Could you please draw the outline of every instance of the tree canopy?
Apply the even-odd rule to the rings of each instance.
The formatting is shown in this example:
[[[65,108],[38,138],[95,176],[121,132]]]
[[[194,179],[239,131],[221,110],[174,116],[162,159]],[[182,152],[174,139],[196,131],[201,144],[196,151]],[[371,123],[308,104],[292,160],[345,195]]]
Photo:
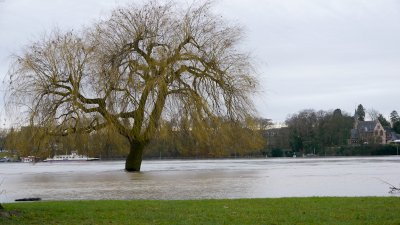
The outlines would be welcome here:
[[[233,120],[244,120],[253,109],[250,96],[257,89],[258,83],[254,75],[254,70],[248,53],[241,51],[238,44],[242,37],[242,29],[225,21],[219,16],[211,13],[211,2],[194,3],[185,9],[174,2],[151,1],[143,4],[135,4],[114,10],[108,19],[98,22],[82,32],[63,32],[56,30],[49,35],[27,47],[22,55],[17,56],[10,77],[8,104],[21,106],[32,125],[46,128],[48,133],[66,135],[78,132],[90,132],[111,126],[130,142],[130,149],[125,168],[129,171],[139,171],[144,147],[156,133],[162,118],[183,118],[188,121],[187,125],[203,132],[210,122],[226,116]]]
[[[390,122],[388,121],[387,120],[382,114],[379,114],[377,119],[381,124],[383,127],[389,127],[390,129]]]
[[[360,121],[364,121],[365,119],[365,109],[362,104],[359,104],[356,110],[355,115],[357,120]]]
[[[400,121],[400,118],[397,111],[395,110],[393,110],[390,114],[390,122],[393,124],[399,121]]]
[[[339,146],[346,145],[350,135],[350,131],[353,126],[353,118],[343,112],[339,109],[332,111],[316,111],[312,109],[306,109],[292,115],[287,118],[286,123],[288,127],[290,144],[294,152],[309,153],[317,153],[328,146]]]

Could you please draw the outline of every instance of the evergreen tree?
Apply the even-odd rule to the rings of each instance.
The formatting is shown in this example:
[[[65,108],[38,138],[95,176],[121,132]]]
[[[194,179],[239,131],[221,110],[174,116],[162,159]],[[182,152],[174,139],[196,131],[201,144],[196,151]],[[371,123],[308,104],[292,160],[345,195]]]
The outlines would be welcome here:
[[[359,104],[355,113],[355,116],[358,121],[364,121],[365,119],[365,109],[362,104]]]
[[[386,118],[384,118],[382,114],[379,114],[378,118],[377,118],[383,127],[390,127],[390,125],[389,121],[386,120]]]
[[[392,128],[396,133],[400,134],[400,121],[395,121],[397,122],[393,123]]]
[[[400,118],[396,110],[393,110],[390,114],[390,120],[392,124],[392,126],[395,122],[400,121]]]

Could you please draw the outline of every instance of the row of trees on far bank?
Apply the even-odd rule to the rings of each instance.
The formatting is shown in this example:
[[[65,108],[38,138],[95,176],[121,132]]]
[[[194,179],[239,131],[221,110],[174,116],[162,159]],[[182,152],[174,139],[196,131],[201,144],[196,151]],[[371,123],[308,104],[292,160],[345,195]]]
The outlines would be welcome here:
[[[296,152],[303,154],[330,155],[365,155],[396,154],[393,147],[387,146],[371,146],[367,147],[353,146],[349,146],[348,142],[350,137],[351,130],[354,126],[355,120],[361,121],[365,121],[367,115],[369,120],[378,120],[382,126],[397,133],[400,133],[400,119],[396,110],[391,111],[389,122],[379,111],[373,109],[367,110],[360,104],[357,108],[353,116],[339,109],[331,111],[318,111],[311,109],[307,109],[291,115],[286,120],[287,127],[272,132],[267,130],[268,146],[269,153],[276,156],[292,155]]]
[[[353,116],[339,109],[329,111],[306,109],[287,117],[286,126],[279,128],[271,128],[272,123],[270,119],[256,118],[249,118],[240,122],[231,120],[226,117],[206,121],[207,125],[203,126],[204,122],[196,124],[188,118],[174,118],[168,121],[163,119],[154,136],[146,147],[144,158],[210,158],[233,157],[262,156],[268,155],[273,157],[290,156],[294,154],[336,155],[371,155],[396,154],[396,149],[392,146],[352,146],[347,144],[350,137],[350,132],[354,125],[355,120],[365,120],[365,116],[360,118],[359,114],[367,114],[371,119],[371,114],[361,106]],[[111,128],[89,133],[78,133],[65,136],[48,136],[43,128],[33,127],[24,127],[19,129],[12,129],[7,132],[2,132],[0,142],[1,148],[18,150],[20,156],[36,155],[42,158],[75,150],[80,153],[107,159],[124,158],[129,152],[129,143],[116,131]],[[376,118],[382,125],[399,133],[396,129],[400,121],[398,114],[394,109],[388,121],[382,114],[376,114]]]
[[[207,126],[203,127],[199,124],[192,126],[193,123],[184,119],[179,120],[163,121],[160,126],[155,135],[147,146],[144,156],[146,158],[184,158],[188,157],[193,158],[209,158],[232,157],[260,156],[265,145],[265,140],[262,136],[259,130],[265,120],[257,119],[248,119],[242,122],[233,121],[226,118],[220,118],[217,120],[209,121]],[[69,154],[72,150],[76,150],[80,153],[92,156],[97,156],[106,159],[124,158],[129,152],[129,143],[116,131],[112,129],[103,129],[89,134],[85,133],[77,133],[66,136],[57,136],[47,135],[43,128],[33,127],[23,127],[19,129],[11,129],[2,135],[3,148],[17,150],[18,155],[23,156],[34,155],[38,157],[43,158],[57,154]]]
[[[326,147],[346,145],[350,135],[350,130],[353,128],[354,118],[338,109],[330,112],[326,111],[317,111],[309,109],[310,110],[304,110],[292,115],[287,118],[286,122],[289,132],[289,142],[291,149],[295,152],[300,152],[312,154],[318,153]]]

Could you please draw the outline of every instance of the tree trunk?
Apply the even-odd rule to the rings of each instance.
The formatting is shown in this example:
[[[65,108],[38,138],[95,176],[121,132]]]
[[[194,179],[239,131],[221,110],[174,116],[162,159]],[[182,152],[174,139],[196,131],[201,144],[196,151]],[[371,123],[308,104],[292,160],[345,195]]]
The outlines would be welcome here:
[[[134,141],[130,143],[130,151],[127,157],[125,166],[125,170],[129,172],[139,172],[141,167],[143,151],[146,143],[144,142],[142,142]]]

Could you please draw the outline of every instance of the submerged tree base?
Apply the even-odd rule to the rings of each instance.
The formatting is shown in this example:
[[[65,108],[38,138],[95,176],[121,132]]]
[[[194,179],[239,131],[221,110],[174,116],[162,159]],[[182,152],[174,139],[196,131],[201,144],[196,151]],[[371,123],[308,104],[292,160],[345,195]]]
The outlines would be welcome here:
[[[127,157],[125,164],[125,170],[128,172],[140,172],[142,160],[143,151],[146,144],[147,143],[134,142],[136,143],[131,143],[131,148],[130,152]]]
[[[141,158],[139,162],[137,159],[128,158],[130,157],[128,155],[128,157],[125,164],[125,171],[130,172],[140,172],[141,166]]]

